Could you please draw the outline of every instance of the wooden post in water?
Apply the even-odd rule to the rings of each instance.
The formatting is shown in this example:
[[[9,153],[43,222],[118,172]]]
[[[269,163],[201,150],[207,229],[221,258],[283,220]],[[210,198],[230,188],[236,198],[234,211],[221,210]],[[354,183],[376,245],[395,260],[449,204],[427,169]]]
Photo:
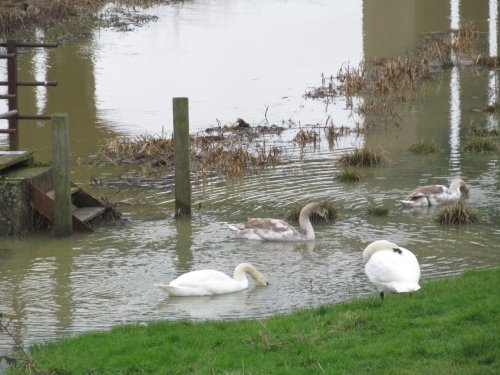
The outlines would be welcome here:
[[[173,116],[174,130],[173,134],[174,150],[175,178],[175,216],[191,215],[191,195],[190,172],[190,148],[189,125],[189,113],[188,98],[173,98]]]
[[[51,115],[52,127],[53,171],[54,199],[55,200],[54,209],[54,234],[57,236],[69,236],[72,232],[72,211],[71,202],[70,179],[69,156],[69,130],[67,114],[55,114]]]

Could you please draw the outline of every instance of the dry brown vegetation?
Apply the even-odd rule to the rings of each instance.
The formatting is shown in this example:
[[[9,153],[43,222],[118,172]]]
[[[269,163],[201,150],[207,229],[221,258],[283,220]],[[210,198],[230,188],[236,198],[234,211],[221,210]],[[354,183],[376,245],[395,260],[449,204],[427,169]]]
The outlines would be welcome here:
[[[444,32],[427,34],[413,56],[393,58],[381,58],[362,62],[357,66],[344,65],[336,74],[329,77],[322,76],[322,86],[313,89],[305,94],[305,98],[322,99],[327,101],[337,98],[345,98],[346,107],[364,115],[380,115],[386,121],[393,121],[397,123],[398,115],[396,107],[402,103],[411,103],[420,89],[423,82],[431,77],[432,73],[457,65],[477,65],[492,68],[500,66],[498,57],[485,57],[477,51],[477,44],[480,34],[472,22],[461,25],[459,29]]]
[[[231,127],[223,127],[209,128],[201,134],[191,135],[190,154],[191,171],[199,178],[215,175],[230,177],[237,177],[247,173],[280,163],[281,148],[267,145],[264,136],[273,130],[277,133],[281,132],[283,128],[275,127],[242,127],[238,125]],[[172,138],[164,136],[140,136],[132,138],[120,137],[107,140],[102,144],[98,153],[79,161],[83,164],[134,164],[138,166],[133,171],[129,171],[122,177],[128,181],[135,180],[140,182],[153,181],[174,173],[174,146]]]
[[[102,27],[113,27],[123,30],[128,30],[131,25],[139,25],[156,19],[157,17],[140,13],[135,6],[146,7],[161,3],[172,3],[176,0],[116,0],[113,6],[108,7],[106,11],[102,11],[103,7],[108,4],[109,0],[1,0],[0,5],[0,36],[15,32],[22,32],[34,27],[50,28],[55,27],[66,29],[66,32],[81,32],[81,29],[97,26]]]

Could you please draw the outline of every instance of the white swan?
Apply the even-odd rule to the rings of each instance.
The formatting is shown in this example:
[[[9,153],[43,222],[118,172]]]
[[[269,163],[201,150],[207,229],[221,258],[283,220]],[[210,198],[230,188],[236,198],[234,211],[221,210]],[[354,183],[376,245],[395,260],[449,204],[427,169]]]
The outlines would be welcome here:
[[[454,202],[460,199],[462,192],[468,192],[468,187],[462,179],[456,178],[451,181],[450,188],[443,185],[431,185],[418,187],[409,193],[405,199],[400,201],[404,206],[421,207],[425,207]]]
[[[314,202],[304,206],[300,212],[299,219],[299,226],[304,233],[299,232],[283,220],[268,218],[250,218],[245,224],[227,224],[230,229],[235,232],[237,238],[243,238],[255,240],[282,241],[306,241],[315,239],[315,235],[313,227],[310,220],[310,214],[315,213],[326,219],[328,211],[324,205],[320,203]]]
[[[385,240],[378,240],[368,245],[363,252],[363,259],[365,263],[365,272],[369,279],[377,288],[380,292],[380,296],[383,300],[385,291],[397,293],[416,291],[420,289],[419,283],[420,273],[420,269],[419,264],[415,256],[412,252],[393,243]]]
[[[254,266],[249,263],[242,263],[237,265],[234,271],[234,277],[232,278],[224,273],[219,271],[209,269],[193,271],[184,274],[173,280],[168,284],[154,283],[154,286],[159,288],[174,296],[201,296],[221,294],[236,292],[247,288],[249,284],[245,271],[259,283],[263,285],[269,285],[267,280]]]

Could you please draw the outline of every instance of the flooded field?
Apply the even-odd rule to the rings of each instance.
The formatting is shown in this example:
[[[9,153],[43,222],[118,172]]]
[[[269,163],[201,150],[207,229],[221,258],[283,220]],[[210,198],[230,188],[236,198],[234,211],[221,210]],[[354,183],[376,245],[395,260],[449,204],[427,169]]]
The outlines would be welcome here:
[[[394,2],[332,1],[233,1],[193,2],[150,9],[160,20],[127,33],[99,29],[89,40],[61,45],[55,50],[25,51],[19,58],[20,78],[59,81],[58,87],[23,89],[20,99],[21,111],[28,113],[68,112],[71,126],[72,180],[90,192],[117,202],[125,220],[98,228],[95,232],[56,240],[48,234],[15,238],[0,238],[0,312],[11,321],[12,334],[24,345],[108,327],[118,323],[162,319],[232,319],[244,317],[263,317],[307,307],[377,294],[364,274],[361,252],[369,242],[383,237],[413,251],[421,264],[422,280],[451,275],[469,268],[495,266],[500,261],[500,182],[498,153],[465,153],[461,147],[470,127],[498,129],[499,116],[482,110],[499,98],[499,71],[469,67],[446,70],[424,83],[415,102],[398,105],[398,120],[386,121],[378,117],[370,131],[340,136],[333,144],[328,142],[325,125],[333,124],[354,129],[372,120],[346,109],[344,99],[329,101],[305,99],[304,94],[346,64],[356,65],[365,58],[400,56],[416,47],[424,33],[449,30],[463,20],[474,20],[482,36],[485,52],[496,56],[498,43],[498,6],[496,1],[435,3],[431,1]],[[281,134],[266,136],[266,143],[280,148],[282,163],[239,178],[210,177],[193,181],[193,218],[175,220],[171,175],[152,183],[133,183],[120,178],[132,165],[97,167],[77,164],[77,159],[95,153],[104,138],[172,133],[171,98],[177,96],[189,96],[192,133],[219,124],[232,124],[240,117],[252,125],[275,124],[286,128]],[[283,218],[287,210],[299,202],[328,199],[339,207],[340,217],[333,222],[315,224],[316,240],[310,243],[271,243],[236,239],[224,223],[239,223],[251,216]],[[237,294],[198,298],[169,298],[152,283],[166,282],[191,269],[213,268],[230,274],[239,262],[253,262],[272,284],[265,289],[251,282],[250,288]],[[421,184],[447,184],[455,177],[461,177],[471,189],[466,203],[482,215],[478,224],[459,227],[440,226],[432,222],[435,209],[407,209],[398,204],[408,191]],[[364,145],[382,147],[392,161],[387,165],[366,170],[360,183],[340,183],[333,178],[340,169],[336,161],[342,153]],[[21,122],[21,148],[35,150],[39,161],[50,161],[50,123]],[[438,144],[438,153],[418,156],[407,149],[421,138]],[[301,147],[292,141],[301,127],[313,130],[319,135],[318,142]],[[387,217],[369,216],[367,208],[382,204],[390,209]],[[14,339],[0,333],[0,356],[14,347]],[[90,176],[98,176],[103,182],[101,186],[90,185]],[[0,137],[0,148],[8,148],[8,139]]]

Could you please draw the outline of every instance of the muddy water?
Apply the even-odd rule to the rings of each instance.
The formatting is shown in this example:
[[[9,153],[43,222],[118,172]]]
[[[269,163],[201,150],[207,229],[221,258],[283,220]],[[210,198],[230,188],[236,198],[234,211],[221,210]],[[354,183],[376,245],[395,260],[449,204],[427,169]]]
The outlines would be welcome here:
[[[414,46],[423,32],[447,29],[459,19],[474,19],[481,30],[489,33],[486,49],[493,52],[498,44],[498,7],[494,1],[469,3],[424,1],[394,2],[336,1],[254,1],[189,2],[178,6],[151,9],[161,20],[128,33],[101,30],[88,40],[47,51],[26,51],[18,60],[22,79],[59,80],[58,88],[23,89],[20,100],[23,113],[69,112],[73,159],[94,152],[100,139],[120,135],[171,133],[170,97],[189,95],[192,131],[242,118],[255,125],[267,119],[271,124],[291,120],[296,124],[272,141],[283,147],[285,163],[250,176],[228,181],[216,177],[193,185],[195,209],[191,220],[174,220],[171,184],[168,179],[154,186],[129,186],[106,183],[98,188],[88,186],[91,174],[112,182],[123,170],[72,165],[72,179],[93,193],[119,202],[126,220],[88,234],[78,234],[58,241],[47,235],[0,239],[0,313],[12,318],[11,331],[24,344],[73,335],[83,331],[108,328],[115,323],[156,319],[211,319],[267,316],[303,307],[334,302],[375,293],[363,273],[361,250],[372,240],[385,237],[415,252],[421,265],[423,279],[454,274],[465,269],[496,265],[500,259],[500,196],[498,155],[472,155],[460,152],[460,143],[469,126],[498,127],[498,119],[478,111],[498,95],[498,75],[473,69],[452,70],[425,85],[418,105],[401,107],[398,125],[382,123],[365,136],[345,136],[330,148],[321,128],[316,129],[322,136],[319,144],[301,149],[291,143],[299,124],[324,124],[329,117],[338,125],[354,126],[366,120],[350,115],[341,101],[328,104],[302,99],[307,88],[321,84],[321,74],[335,74],[343,63],[357,64],[364,57],[397,55]],[[240,222],[252,215],[282,217],[290,206],[305,199],[330,199],[341,207],[341,216],[336,222],[316,224],[317,240],[309,244],[262,243],[235,239],[225,227],[225,222]],[[151,286],[154,282],[166,282],[184,272],[201,268],[215,268],[230,274],[237,263],[252,262],[271,280],[268,288],[252,286],[239,294],[202,298],[169,298]],[[447,182],[460,175],[471,187],[468,202],[482,213],[484,220],[479,224],[455,229],[432,224],[433,210],[407,210],[396,203],[413,186]],[[337,169],[334,160],[341,152],[364,144],[380,145],[394,161],[388,166],[367,171],[363,182],[354,185],[337,183],[332,179]],[[21,124],[21,147],[37,150],[38,159],[50,160],[50,128],[45,122],[26,122]],[[441,146],[438,155],[416,156],[405,150],[420,138],[431,139]],[[366,208],[379,203],[391,208],[388,217],[368,217]],[[10,350],[14,340],[1,334],[0,353]]]

